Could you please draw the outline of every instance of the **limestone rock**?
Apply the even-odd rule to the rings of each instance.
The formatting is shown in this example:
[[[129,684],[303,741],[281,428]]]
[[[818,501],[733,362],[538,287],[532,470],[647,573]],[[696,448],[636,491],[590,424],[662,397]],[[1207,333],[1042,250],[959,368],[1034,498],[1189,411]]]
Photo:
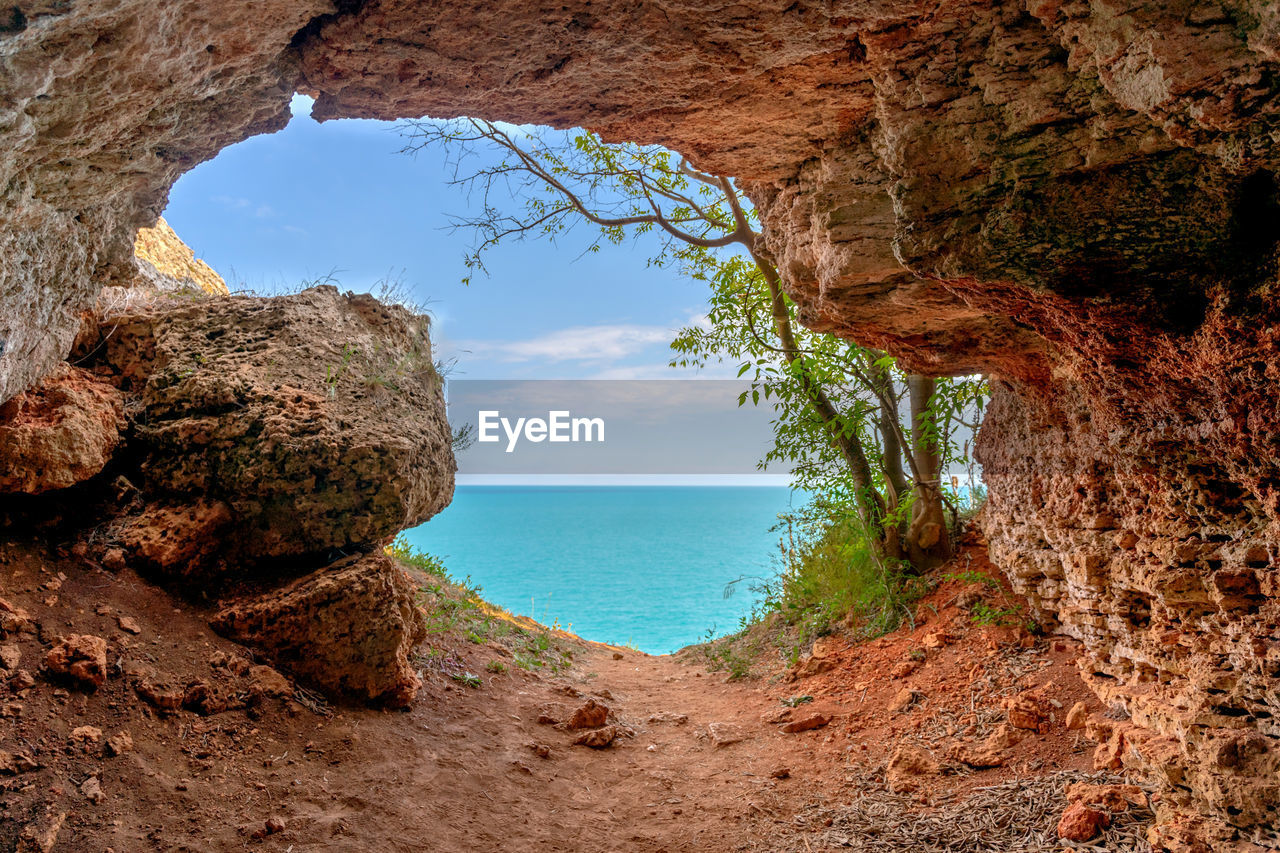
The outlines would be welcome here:
[[[12,492],[36,494],[69,487],[98,474],[114,454],[124,420],[121,396],[115,388],[81,369],[64,366],[47,376],[37,385],[0,406],[0,493]]]
[[[1145,807],[1149,804],[1147,794],[1138,786],[1122,784],[1105,784],[1075,783],[1067,787],[1066,796],[1069,803],[1080,803],[1095,809],[1099,809],[1112,813],[1126,812],[1130,807]]]
[[[619,733],[615,726],[605,726],[605,727],[586,731],[576,737],[573,743],[577,745],[581,745],[596,749],[608,748],[615,740]]]
[[[271,655],[279,666],[326,689],[365,700],[397,706],[408,704],[422,683],[408,660],[412,650],[425,639],[425,624],[414,602],[412,585],[402,570],[389,558],[379,553],[348,559],[300,578],[275,591],[229,603],[212,620],[216,630],[237,641],[256,646]]]
[[[18,837],[16,853],[52,853],[58,840],[59,835],[67,817],[66,812],[51,810],[47,814],[25,826]]]
[[[234,521],[228,504],[196,497],[189,505],[152,504],[118,524],[115,531],[115,538],[142,565],[161,570],[166,575],[186,578],[197,577],[208,568],[208,560],[218,554],[224,545],[222,535]]]
[[[161,216],[154,226],[139,229],[134,244],[134,253],[141,275],[149,285],[161,290],[195,290],[212,295],[227,296],[229,291],[225,282],[208,264],[196,258],[191,250]]]
[[[831,718],[827,715],[819,713],[815,713],[807,716],[800,719],[785,723],[780,729],[785,733],[798,733],[822,728],[829,724]]]
[[[1065,725],[1068,730],[1080,730],[1085,728],[1088,715],[1087,705],[1082,701],[1074,704],[1067,714],[1065,720]]]
[[[1075,803],[1067,807],[1059,821],[1057,828],[1058,835],[1061,839],[1077,842],[1089,841],[1095,838],[1111,824],[1108,814],[1090,808],[1080,803]]]
[[[164,714],[173,714],[182,708],[186,693],[185,687],[173,678],[157,674],[141,677],[135,684],[135,690],[140,698]]]
[[[133,740],[131,734],[127,731],[120,731],[108,737],[104,746],[104,753],[109,757],[117,757],[126,753],[133,749]]]
[[[7,600],[0,598],[0,638],[33,630],[34,624],[29,614],[25,609],[17,607]]]
[[[309,555],[373,544],[436,513],[451,499],[455,467],[439,378],[433,366],[427,318],[365,296],[343,295],[329,285],[266,300],[238,298],[161,304],[113,317],[112,335],[103,338],[102,361],[140,401],[132,423],[148,489],[165,496],[164,503],[120,524],[121,540],[139,556],[166,570],[187,565],[202,543],[217,541],[236,562]]]
[[[95,690],[105,682],[107,675],[107,664],[106,659],[107,643],[105,639],[91,635],[72,635],[62,639],[46,654],[45,665],[50,674],[68,679],[90,690]]]
[[[1017,731],[1007,723],[1001,723],[988,737],[978,744],[956,744],[949,751],[949,756],[955,760],[977,769],[997,767],[1003,766],[1011,756],[1011,751],[1021,738]]]
[[[899,713],[905,711],[918,701],[921,697],[920,693],[914,690],[908,688],[904,688],[896,693],[894,697],[890,702],[888,708],[892,712]]]
[[[596,728],[606,724],[609,713],[609,708],[590,697],[585,703],[574,711],[567,724],[568,729],[579,729]]]
[[[713,744],[717,747],[724,747],[738,743],[746,739],[746,733],[739,725],[719,721],[708,724],[708,734]]]
[[[1052,715],[1054,711],[1053,706],[1048,699],[1033,691],[1026,691],[1001,701],[1006,712],[1009,724],[1014,728],[1035,731],[1043,734],[1048,731]]]
[[[925,748],[903,742],[896,748],[887,765],[886,772],[886,780],[891,790],[896,793],[910,792],[917,788],[922,777],[937,776],[941,771],[940,765]]]

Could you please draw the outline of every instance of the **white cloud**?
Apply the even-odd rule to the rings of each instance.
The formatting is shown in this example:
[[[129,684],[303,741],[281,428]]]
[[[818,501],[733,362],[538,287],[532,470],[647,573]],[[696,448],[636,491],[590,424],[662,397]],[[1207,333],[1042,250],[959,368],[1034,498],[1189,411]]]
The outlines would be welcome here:
[[[511,341],[489,340],[458,341],[456,345],[459,350],[469,352],[472,358],[488,358],[509,363],[579,361],[596,362],[612,362],[637,354],[652,346],[669,343],[674,335],[673,329],[666,326],[640,325],[600,325],[571,327],[528,339]]]

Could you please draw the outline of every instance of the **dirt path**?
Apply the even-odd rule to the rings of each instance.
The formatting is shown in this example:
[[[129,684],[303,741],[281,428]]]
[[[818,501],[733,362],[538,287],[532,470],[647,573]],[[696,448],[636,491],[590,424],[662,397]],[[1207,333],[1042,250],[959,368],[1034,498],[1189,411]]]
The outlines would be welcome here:
[[[11,850],[24,826],[43,827],[65,814],[55,851],[238,850],[291,851],[707,851],[831,849],[822,811],[854,799],[904,737],[942,754],[955,737],[981,737],[998,712],[998,697],[1040,686],[1064,709],[1087,695],[1072,664],[1075,646],[1058,640],[1020,649],[1016,633],[972,629],[921,654],[929,632],[962,622],[944,601],[955,590],[940,589],[929,621],[869,644],[824,642],[822,672],[795,683],[776,677],[733,684],[698,663],[587,644],[569,671],[553,678],[512,667],[498,675],[484,669],[503,650],[495,644],[462,643],[456,651],[470,671],[485,673],[478,688],[432,674],[412,711],[391,712],[346,708],[326,716],[287,700],[202,717],[186,711],[163,715],[141,700],[127,673],[145,671],[176,684],[216,676],[212,662],[244,651],[211,633],[199,617],[127,572],[115,575],[30,551],[12,550],[0,559],[3,595],[39,623],[39,631],[10,639],[32,671],[57,635],[88,632],[109,638],[113,672],[96,694],[63,689],[42,679],[19,692],[10,683],[0,726],[0,750],[32,755],[41,768],[0,779],[0,849]],[[925,780],[918,801],[1022,774],[1087,766],[1091,747],[1056,721],[1045,734],[1029,734],[1007,767]],[[610,722],[624,732],[605,750],[572,745],[578,733],[541,720],[564,721],[591,696],[611,708]],[[72,733],[81,726],[100,728],[103,739],[128,730],[135,746],[116,758]],[[818,729],[788,734],[773,719],[790,714],[793,720],[820,714],[831,720]],[[105,798],[95,804],[82,788],[89,777],[97,778]],[[888,707],[903,690],[915,692],[910,707],[892,712]],[[814,698],[789,713],[779,699],[803,694]],[[264,834],[267,819],[279,818],[284,829]],[[120,616],[134,620],[138,632],[121,630]],[[976,695],[988,708],[974,713]]]

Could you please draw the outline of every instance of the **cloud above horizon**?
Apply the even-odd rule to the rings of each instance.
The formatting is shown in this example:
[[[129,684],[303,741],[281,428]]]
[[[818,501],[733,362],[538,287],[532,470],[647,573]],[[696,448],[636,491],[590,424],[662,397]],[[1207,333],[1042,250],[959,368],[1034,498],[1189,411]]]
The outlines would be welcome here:
[[[453,348],[473,359],[485,359],[508,363],[542,362],[547,363],[570,361],[597,363],[611,363],[637,355],[656,345],[668,345],[676,333],[676,326],[629,324],[606,324],[568,327],[526,339],[510,340],[463,340],[451,342]],[[688,318],[687,323],[705,323],[705,314]]]

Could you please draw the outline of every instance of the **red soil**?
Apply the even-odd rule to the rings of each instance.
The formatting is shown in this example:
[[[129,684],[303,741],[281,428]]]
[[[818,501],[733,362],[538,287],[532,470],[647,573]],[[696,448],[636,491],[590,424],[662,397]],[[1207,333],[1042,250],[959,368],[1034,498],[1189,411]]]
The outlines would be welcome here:
[[[1063,706],[1044,735],[1028,734],[1008,767],[927,779],[921,795],[996,782],[1011,775],[1087,766],[1088,747],[1062,724],[1067,707],[1089,697],[1072,664],[1076,644],[1053,637],[1022,650],[1015,630],[981,628],[951,602],[965,584],[947,581],[920,604],[916,625],[869,643],[826,642],[832,670],[788,684],[782,670],[752,683],[729,683],[696,663],[695,656],[657,657],[585,643],[570,673],[548,678],[514,669],[494,676],[483,669],[501,650],[460,641],[454,650],[484,684],[474,689],[430,673],[418,703],[404,714],[346,707],[326,718],[294,702],[273,699],[255,709],[200,716],[184,710],[164,717],[139,697],[120,667],[150,666],[183,683],[200,678],[233,692],[238,683],[208,662],[215,652],[248,654],[210,631],[199,614],[126,572],[112,574],[23,545],[0,552],[0,594],[39,622],[39,631],[0,640],[21,650],[20,667],[35,673],[48,648],[63,634],[96,634],[109,639],[108,681],[93,694],[40,678],[24,692],[0,686],[0,751],[29,754],[42,768],[0,778],[0,849],[12,849],[25,827],[39,828],[65,813],[56,851],[237,850],[292,851],[704,851],[769,849],[780,831],[807,833],[801,812],[816,803],[838,803],[905,738],[933,745],[940,759],[951,741],[940,723],[955,714],[957,730],[995,715],[991,693],[971,712],[972,682],[1006,693],[1035,686]],[[590,695],[604,703],[623,734],[606,750],[570,745],[577,733],[536,722],[541,714],[564,721]],[[789,735],[765,719],[783,709],[780,699],[803,694],[815,697],[792,712],[799,719],[818,712],[832,717],[822,728]],[[135,748],[116,758],[70,740],[73,728],[100,727],[103,740],[126,729]],[[956,636],[907,677],[893,679],[888,671],[924,646],[926,635],[944,625]],[[895,713],[885,707],[904,686],[923,694],[913,708]],[[106,797],[97,805],[87,798],[81,785],[95,774]],[[743,740],[718,747],[709,730],[737,729]],[[973,568],[993,573],[976,548],[967,551]],[[120,630],[120,616],[135,619],[140,634]],[[816,833],[804,848],[823,849]]]

